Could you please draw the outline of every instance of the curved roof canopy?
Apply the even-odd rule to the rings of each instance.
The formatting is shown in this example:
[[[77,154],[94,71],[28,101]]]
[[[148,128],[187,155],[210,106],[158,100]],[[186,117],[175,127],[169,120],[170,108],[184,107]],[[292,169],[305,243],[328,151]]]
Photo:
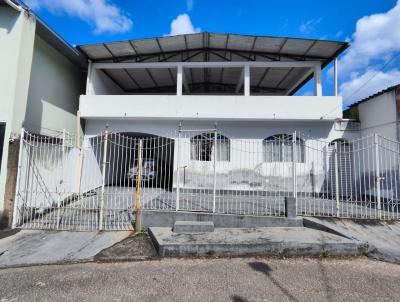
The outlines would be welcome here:
[[[115,42],[84,45],[78,46],[79,50],[85,54],[87,58],[95,62],[203,62],[248,61],[320,61],[323,68],[348,47],[348,43],[322,40],[279,37],[241,35],[203,32],[192,34]],[[251,72],[251,81],[252,91],[267,94],[277,95],[292,94],[311,78],[308,68],[287,68],[254,68]],[[147,69],[141,73],[136,70],[113,70],[107,69],[107,75],[125,91],[134,93],[142,91],[157,92],[167,91],[177,82],[173,71],[159,69],[155,70]],[[233,89],[241,75],[241,70],[236,68],[218,68],[200,69],[191,69],[186,77],[191,89],[201,92],[207,91],[207,88],[219,89],[222,93]]]

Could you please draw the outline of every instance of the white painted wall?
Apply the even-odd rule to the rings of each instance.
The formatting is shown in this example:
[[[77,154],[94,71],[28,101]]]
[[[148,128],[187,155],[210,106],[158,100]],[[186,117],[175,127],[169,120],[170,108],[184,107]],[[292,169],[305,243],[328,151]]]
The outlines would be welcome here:
[[[4,197],[7,172],[8,152],[8,142],[11,137],[17,138],[25,115],[29,81],[32,57],[36,23],[34,17],[29,17],[23,13],[18,12],[7,5],[0,5],[0,101],[0,121],[6,123],[6,126],[4,139],[5,141],[2,155],[0,181],[0,219],[4,208],[3,196]]]
[[[159,119],[210,119],[233,120],[316,120],[325,119],[330,120],[342,117],[341,105],[342,97],[284,96],[194,96],[146,95],[81,95],[80,100],[80,110],[82,118],[136,118]]]
[[[104,73],[102,70],[96,69],[93,68],[91,71],[91,75],[89,83],[88,82],[89,88],[88,86],[89,95],[98,95],[119,94],[125,94],[125,92],[117,85],[106,75]]]
[[[372,98],[369,100],[358,105],[359,118],[360,122],[361,132],[361,136],[371,135],[375,133],[379,134],[383,136],[397,140],[397,116],[395,92],[394,90]]]
[[[217,128],[219,132],[230,138],[231,161],[217,162],[218,188],[232,189],[226,180],[238,171],[250,170],[251,177],[256,178],[256,174],[263,176],[271,176],[274,181],[279,180],[275,185],[284,190],[290,190],[292,173],[292,163],[265,163],[263,157],[263,147],[262,140],[270,136],[283,133],[290,134],[294,132],[301,133],[305,136],[307,157],[305,163],[298,163],[298,186],[303,190],[311,190],[311,186],[316,193],[321,189],[325,180],[325,174],[327,161],[326,144],[321,143],[317,140],[331,141],[335,139],[344,137],[350,139],[357,137],[359,133],[339,131],[335,130],[334,122],[314,121],[302,122],[268,121],[264,122],[234,121],[218,121]],[[110,132],[128,132],[156,135],[175,139],[174,160],[175,169],[174,178],[174,186],[176,186],[177,167],[186,167],[187,179],[193,180],[187,182],[186,186],[204,186],[208,188],[212,186],[213,176],[213,163],[190,160],[190,137],[197,135],[206,129],[214,129],[214,121],[184,121],[181,126],[185,130],[194,130],[189,133],[183,132],[180,139],[179,147],[181,156],[178,162],[177,157],[177,132],[179,121],[124,120],[118,119],[103,120],[93,119],[86,122],[86,137],[95,137],[105,129],[105,125],[108,124]],[[183,184],[183,171],[179,177]],[[280,174],[280,179],[272,177]],[[313,178],[312,182],[309,177]]]
[[[76,116],[78,108],[79,99],[79,95],[84,92],[86,74],[65,57],[37,35],[35,36],[34,47],[31,71],[30,73],[29,90],[27,102],[27,108],[25,116],[25,128],[30,131],[36,133],[47,133],[46,129],[59,130],[63,129],[72,134],[76,134]]]

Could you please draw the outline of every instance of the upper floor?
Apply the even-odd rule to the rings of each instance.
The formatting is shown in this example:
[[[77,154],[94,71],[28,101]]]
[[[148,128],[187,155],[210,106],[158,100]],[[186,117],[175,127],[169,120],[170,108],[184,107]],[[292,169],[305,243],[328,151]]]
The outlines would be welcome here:
[[[112,118],[117,117],[135,118],[232,119],[329,119],[341,118],[341,98],[337,96],[337,77],[336,58],[348,45],[348,43],[317,40],[207,33],[195,34],[80,46],[79,48],[89,59],[86,95],[81,96],[80,106],[81,116],[85,118],[96,117]],[[321,70],[334,60],[334,78],[335,96],[323,97]],[[313,96],[293,96],[309,80],[313,80],[314,87]]]

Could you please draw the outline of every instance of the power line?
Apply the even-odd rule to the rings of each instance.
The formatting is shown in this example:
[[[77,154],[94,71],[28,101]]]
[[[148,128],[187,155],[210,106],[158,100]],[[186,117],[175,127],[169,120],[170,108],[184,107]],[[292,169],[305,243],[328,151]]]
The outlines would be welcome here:
[[[394,56],[386,63],[383,66],[380,70],[376,71],[374,75],[370,78],[355,91],[349,96],[347,97],[349,98],[356,94],[359,91],[374,78],[378,75],[378,73],[382,71],[395,59],[400,55],[400,52]]]
[[[357,93],[363,88],[373,79],[390,64],[399,56],[400,56],[400,52],[396,53],[398,54],[394,53],[396,54],[388,61],[378,70],[365,82],[357,89],[350,95],[346,97],[349,98],[350,98]],[[330,111],[321,117],[328,117],[326,116],[337,109],[337,108],[342,107],[342,103],[341,105],[334,108]]]

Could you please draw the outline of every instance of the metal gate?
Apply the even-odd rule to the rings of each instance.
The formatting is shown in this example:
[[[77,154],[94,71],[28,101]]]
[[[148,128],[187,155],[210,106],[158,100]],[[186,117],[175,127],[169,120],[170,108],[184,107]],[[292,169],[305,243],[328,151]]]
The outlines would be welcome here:
[[[242,215],[281,216],[285,215],[285,197],[295,197],[298,215],[380,219],[399,219],[399,143],[376,135],[349,141],[324,141],[297,133],[276,135],[263,139],[249,139],[237,138],[214,129],[179,130],[168,137],[162,137],[137,133],[111,133],[107,130],[96,136],[86,136],[81,142],[64,131],[54,136],[42,136],[23,131],[21,135],[19,163],[13,223],[13,227],[70,230],[133,230],[136,209],[176,211],[194,211]]]

